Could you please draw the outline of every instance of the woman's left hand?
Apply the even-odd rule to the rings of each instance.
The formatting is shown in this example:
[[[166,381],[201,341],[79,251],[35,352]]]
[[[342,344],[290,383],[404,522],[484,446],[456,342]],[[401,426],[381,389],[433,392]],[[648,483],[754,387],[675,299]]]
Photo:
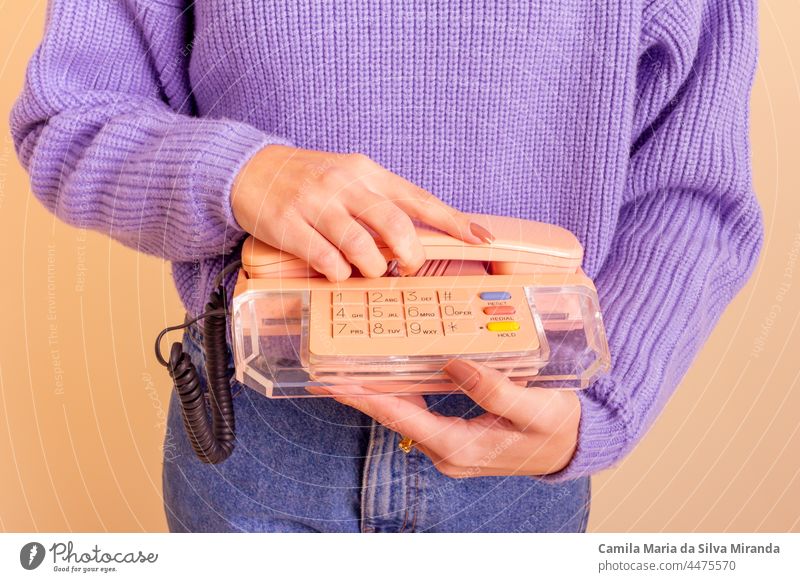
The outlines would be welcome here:
[[[334,398],[338,401],[360,410],[381,424],[413,440],[415,446],[429,457],[440,472],[454,478],[485,476],[539,475],[557,472],[568,464],[576,450],[581,403],[573,391],[522,387],[512,382],[501,373],[491,368],[467,360],[451,360],[444,369],[456,386],[487,412],[473,419],[442,416],[428,410],[422,396],[380,396],[364,387]]]

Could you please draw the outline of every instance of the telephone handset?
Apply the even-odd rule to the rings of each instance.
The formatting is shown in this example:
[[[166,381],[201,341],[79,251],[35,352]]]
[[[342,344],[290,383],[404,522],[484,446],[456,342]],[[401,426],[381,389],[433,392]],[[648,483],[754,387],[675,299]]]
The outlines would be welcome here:
[[[498,237],[493,242],[485,244],[470,244],[423,225],[417,226],[417,235],[425,250],[428,261],[484,262],[489,265],[490,273],[495,275],[519,273],[556,272],[576,272],[580,269],[583,250],[577,238],[570,232],[554,225],[500,216],[473,214],[474,220],[485,226]],[[242,252],[243,267],[251,278],[285,277],[307,277],[313,278],[321,276],[302,260],[251,237],[244,244]],[[390,249],[377,239],[378,247],[389,261],[392,257]]]
[[[344,281],[331,283],[300,259],[250,237],[242,248],[242,264],[233,297],[233,344],[237,379],[269,397],[319,396],[336,393],[336,385],[361,384],[381,392],[396,394],[449,392],[454,389],[440,370],[453,357],[470,358],[501,370],[514,381],[533,386],[583,389],[609,369],[610,359],[596,293],[592,282],[581,270],[583,250],[575,235],[557,226],[507,217],[475,214],[472,219],[497,236],[493,243],[473,245],[421,225],[417,230],[428,260],[416,274],[403,277],[362,278],[357,274]],[[377,241],[388,262],[392,257],[389,249]]]

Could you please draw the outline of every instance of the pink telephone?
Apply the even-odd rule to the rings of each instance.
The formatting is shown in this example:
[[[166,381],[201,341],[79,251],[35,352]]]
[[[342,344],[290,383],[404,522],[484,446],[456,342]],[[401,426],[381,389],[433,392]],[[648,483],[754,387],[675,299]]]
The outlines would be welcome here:
[[[581,270],[582,248],[573,234],[557,226],[499,216],[475,215],[475,221],[487,227],[497,238],[492,244],[472,245],[425,227],[417,228],[428,260],[414,276],[371,278],[352,277],[339,283],[331,283],[301,260],[250,237],[242,249],[242,263],[233,298],[233,343],[237,379],[269,397],[318,396],[305,389],[310,386],[325,386],[333,394],[339,384],[358,384],[391,394],[451,392],[452,388],[440,369],[452,357],[470,358],[503,371],[514,381],[534,386],[583,389],[610,368],[610,357],[593,282]],[[392,258],[388,249],[381,247],[388,260]]]

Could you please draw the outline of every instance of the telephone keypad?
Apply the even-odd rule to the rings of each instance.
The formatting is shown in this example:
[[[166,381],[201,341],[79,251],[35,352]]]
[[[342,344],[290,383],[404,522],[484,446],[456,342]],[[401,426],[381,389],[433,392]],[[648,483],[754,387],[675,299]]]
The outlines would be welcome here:
[[[524,351],[540,348],[539,334],[523,288],[500,289],[440,288],[424,285],[416,288],[408,284],[408,288],[349,290],[327,292],[313,291],[314,313],[325,309],[322,302],[327,301],[332,343],[320,343],[323,354],[368,354],[401,355],[490,353],[494,351]],[[412,283],[406,279],[403,284]]]

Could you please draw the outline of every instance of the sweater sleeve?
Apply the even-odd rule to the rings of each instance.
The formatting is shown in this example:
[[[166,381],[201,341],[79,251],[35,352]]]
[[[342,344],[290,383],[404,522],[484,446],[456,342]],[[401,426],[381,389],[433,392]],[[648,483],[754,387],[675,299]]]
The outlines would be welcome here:
[[[50,0],[43,40],[29,63],[23,90],[11,113],[11,127],[18,155],[30,175],[33,193],[51,211],[67,223],[104,232],[129,247],[176,261],[197,260],[229,252],[245,234],[234,218],[230,205],[230,188],[237,171],[256,151],[271,143],[289,143],[239,121],[198,117],[189,86],[188,62],[192,47],[190,11],[177,0],[166,2],[144,2],[140,0]]]
[[[624,199],[612,248],[596,279],[613,361],[612,372],[579,395],[582,407],[577,450],[567,467],[543,480],[558,481],[594,473],[619,462],[642,437],[680,381],[725,308],[747,280],[757,261],[763,237],[762,215],[751,186],[748,134],[749,97],[756,60],[756,14],[751,0],[708,0],[703,3],[671,0],[644,23],[638,71],[633,140]]]

